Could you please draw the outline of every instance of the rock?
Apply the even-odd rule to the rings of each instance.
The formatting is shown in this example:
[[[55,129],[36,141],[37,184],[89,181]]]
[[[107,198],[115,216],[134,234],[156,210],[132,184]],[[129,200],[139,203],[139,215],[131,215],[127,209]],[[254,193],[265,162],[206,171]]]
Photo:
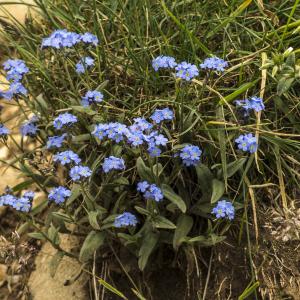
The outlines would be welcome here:
[[[34,5],[34,0],[24,0],[20,1],[19,0],[20,4],[14,4],[18,1],[12,0],[0,0],[0,4],[2,9],[1,11],[0,9],[0,18],[6,21],[7,22],[11,22],[13,18],[17,20],[19,22],[23,24],[24,24],[29,8],[31,12],[33,11],[33,7],[29,5]],[[12,1],[12,4],[8,3]],[[1,3],[5,3],[6,4],[1,4]]]
[[[7,266],[3,264],[0,264],[0,288],[3,285],[7,278]]]
[[[45,243],[37,256],[35,261],[36,269],[31,273],[28,284],[30,292],[34,300],[84,300],[88,299],[88,291],[86,287],[86,284],[88,280],[88,275],[83,272],[78,279],[71,284],[67,286],[64,285],[65,282],[73,278],[80,272],[81,264],[74,259],[64,256],[57,267],[54,277],[49,274],[53,271],[50,266],[53,257],[57,251],[52,247],[50,243]],[[61,246],[64,250],[69,251],[73,248],[78,246],[78,239],[65,234],[60,235],[61,241]]]

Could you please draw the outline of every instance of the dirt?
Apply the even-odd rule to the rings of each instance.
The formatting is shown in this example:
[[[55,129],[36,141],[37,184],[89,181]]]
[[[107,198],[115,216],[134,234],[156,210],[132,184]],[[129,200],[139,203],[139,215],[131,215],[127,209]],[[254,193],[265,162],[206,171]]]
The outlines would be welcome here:
[[[57,251],[52,247],[50,243],[45,243],[35,259],[35,269],[31,274],[28,283],[29,290],[34,300],[83,300],[88,299],[88,290],[86,287],[89,277],[84,271],[79,277],[77,275],[81,273],[81,265],[79,262],[72,258],[65,256],[61,259],[57,268],[55,268],[55,255]],[[67,251],[71,251],[74,247],[78,247],[78,241],[75,237],[71,237],[67,235],[61,235],[61,247]],[[75,277],[77,279],[72,283],[68,284],[68,282],[72,282]]]

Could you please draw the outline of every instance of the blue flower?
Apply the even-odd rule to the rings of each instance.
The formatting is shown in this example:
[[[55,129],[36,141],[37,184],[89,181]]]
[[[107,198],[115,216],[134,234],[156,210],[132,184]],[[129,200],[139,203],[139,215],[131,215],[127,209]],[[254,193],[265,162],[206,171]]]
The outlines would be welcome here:
[[[162,151],[161,150],[161,149],[155,146],[149,146],[147,150],[148,150],[149,155],[152,157],[158,157],[160,156]]]
[[[136,133],[128,133],[127,136],[128,142],[132,144],[131,145],[135,147],[143,144],[144,142],[144,137],[142,133],[138,132]]]
[[[228,67],[228,62],[224,60],[217,57],[213,57],[209,58],[206,58],[202,64],[200,64],[200,67],[203,69],[213,70],[221,72],[224,72],[226,67]]]
[[[151,114],[150,119],[154,121],[157,125],[158,124],[165,120],[172,120],[174,118],[174,114],[172,110],[168,108],[163,108],[165,109],[156,109],[152,115]]]
[[[20,131],[22,136],[27,136],[34,137],[36,134],[38,129],[36,124],[35,124],[38,120],[39,119],[35,116],[34,116],[26,122],[22,125],[21,124]]]
[[[54,120],[53,124],[56,129],[62,129],[64,125],[65,126],[68,126],[77,122],[77,117],[69,113],[64,113],[62,114],[61,114]]]
[[[18,198],[10,194],[7,194],[5,195],[0,196],[0,206],[1,206],[5,205],[10,206],[19,211],[27,212],[30,210],[31,206],[30,200],[33,198],[25,197]]]
[[[152,60],[152,67],[153,67],[155,71],[157,71],[161,68],[174,68],[177,64],[175,60],[175,58],[168,56],[159,56]]]
[[[112,156],[109,157],[104,159],[102,166],[104,172],[107,173],[112,170],[124,170],[125,168],[125,163],[123,159],[121,158],[119,158]]]
[[[142,118],[138,117],[140,118],[134,118],[134,124],[131,126],[130,127],[131,130],[136,132],[137,131],[143,132],[143,131],[147,130],[151,130],[153,127],[154,126],[145,119],[146,118]]]
[[[62,186],[60,186],[51,190],[48,196],[48,199],[53,201],[57,204],[60,204],[64,202],[66,198],[70,197],[71,195],[71,191],[68,189]]]
[[[31,200],[34,198],[35,194],[35,192],[31,191],[26,191],[23,195],[23,197],[27,198]]]
[[[86,107],[93,103],[99,103],[103,101],[103,94],[101,92],[94,90],[96,91],[88,91],[82,99],[81,104],[85,107]]]
[[[245,116],[249,115],[249,113],[251,109],[257,112],[264,110],[265,108],[263,101],[264,100],[258,97],[254,96],[249,99],[235,101],[235,103],[243,108],[245,112]]]
[[[59,161],[62,165],[64,165],[72,163],[78,164],[82,161],[81,160],[77,154],[70,150],[69,150],[55,154],[53,159],[55,163]]]
[[[6,80],[7,79],[9,81],[18,82],[22,80],[23,76],[23,75],[19,73],[14,70],[11,70],[7,72]]]
[[[10,132],[10,130],[2,124],[0,124],[0,136],[7,136]]]
[[[47,145],[47,149],[56,148],[60,148],[65,139],[67,135],[68,134],[64,134],[60,136],[53,136],[48,138]]]
[[[157,202],[160,202],[163,198],[163,194],[161,190],[158,186],[154,184],[150,184],[146,181],[143,181],[138,183],[137,188],[138,191],[143,193],[143,196],[148,200],[153,200]]]
[[[19,198],[15,198],[16,200],[12,206],[12,207],[18,211],[28,212],[29,211],[31,207],[31,203],[29,198],[25,197],[21,197]]]
[[[111,123],[101,124],[95,125],[95,130],[91,133],[94,135],[100,140],[102,140],[106,137],[107,137],[118,143],[124,139],[124,137],[128,135],[128,130],[126,126],[126,125],[119,123],[115,122],[117,123]]]
[[[231,202],[229,202],[225,200],[221,200],[217,203],[216,207],[213,208],[212,213],[213,215],[214,213],[217,219],[223,218],[226,218],[230,220],[232,220],[234,219],[235,211],[234,207]]]
[[[83,34],[82,34],[80,38],[83,42],[88,44],[92,44],[96,47],[99,42],[98,38],[95,35],[88,32]]]
[[[160,146],[158,145],[166,146],[166,144],[168,141],[168,140],[164,135],[160,134],[154,137],[155,141],[155,145]]]
[[[15,73],[18,74],[23,75],[29,72],[29,68],[28,68],[23,60],[15,59],[9,59],[3,63],[4,69],[5,70],[12,73],[9,74]]]
[[[48,37],[43,39],[42,44],[42,48],[46,47],[50,47],[58,49],[65,47],[72,47],[78,43],[80,42],[80,35],[74,32],[69,32],[65,29],[61,30],[56,30]]]
[[[238,148],[244,151],[252,153],[256,152],[258,147],[257,141],[255,136],[252,136],[254,135],[250,133],[248,134],[241,135],[234,141],[238,144]]]
[[[135,215],[132,214],[128,212],[124,212],[124,213],[119,215],[115,218],[114,225],[114,226],[118,228],[130,226],[136,226],[137,222],[138,223],[136,218]]]
[[[185,61],[178,64],[175,69],[177,71],[176,73],[176,77],[189,81],[193,78],[199,75],[199,72],[197,66],[186,62]]]
[[[160,202],[163,198],[163,194],[160,188],[155,185],[156,184],[151,184],[144,194],[144,197],[148,200],[153,200],[157,202]]]
[[[107,132],[108,126],[107,124],[99,124],[95,125],[94,131],[91,133],[95,136],[100,140],[104,140],[102,139],[107,136]]]
[[[10,194],[7,194],[0,196],[0,206],[9,205],[7,206],[12,206],[15,201],[16,201],[16,197]]]
[[[69,174],[73,181],[79,181],[87,178],[91,176],[92,172],[92,171],[89,167],[85,166],[84,166],[78,165],[80,166],[75,166],[72,168],[71,169]]]
[[[200,157],[202,153],[202,152],[198,146],[191,145],[187,145],[182,149],[181,150],[179,155],[182,160],[183,164],[186,166],[193,166],[197,165],[200,161]]]
[[[146,181],[142,181],[138,183],[137,186],[137,191],[144,193],[149,188],[150,184]]]
[[[80,59],[80,60],[76,65],[76,71],[79,75],[80,74],[85,72],[85,69],[88,69],[88,67],[90,67],[94,66],[94,59],[90,57],[84,57]]]
[[[10,100],[15,96],[24,95],[26,96],[28,91],[27,90],[23,85],[22,83],[18,82],[12,82],[8,90],[2,92],[3,97],[8,100]]]

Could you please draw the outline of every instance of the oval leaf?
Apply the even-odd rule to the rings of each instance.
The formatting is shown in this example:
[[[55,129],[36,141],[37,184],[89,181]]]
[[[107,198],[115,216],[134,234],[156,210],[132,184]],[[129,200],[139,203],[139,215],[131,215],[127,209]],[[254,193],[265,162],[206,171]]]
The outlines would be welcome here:
[[[225,186],[223,182],[216,179],[213,179],[212,184],[212,192],[211,203],[214,203],[220,199],[223,195],[225,190]]]
[[[183,199],[173,191],[173,190],[169,185],[163,184],[162,187],[163,195],[169,200],[173,203],[176,204],[179,209],[184,213],[186,212],[186,205]]]
[[[145,236],[141,247],[139,251],[139,257],[138,264],[140,269],[143,271],[148,261],[150,255],[158,242],[159,236],[158,234],[152,232],[148,232]]]
[[[176,228],[173,240],[173,245],[174,249],[178,249],[178,248],[185,239],[186,235],[187,236],[191,229],[193,225],[193,218],[189,216],[185,215],[182,214],[178,219],[177,226],[177,228]]]
[[[102,232],[91,231],[86,238],[84,242],[80,251],[79,258],[80,261],[82,262],[86,262],[92,257],[94,253],[103,243],[105,239],[105,234],[106,233]]]
[[[152,220],[152,222],[154,226],[154,227],[158,228],[171,229],[176,229],[176,225],[169,220],[162,216],[156,216],[158,217],[154,217],[156,218]]]

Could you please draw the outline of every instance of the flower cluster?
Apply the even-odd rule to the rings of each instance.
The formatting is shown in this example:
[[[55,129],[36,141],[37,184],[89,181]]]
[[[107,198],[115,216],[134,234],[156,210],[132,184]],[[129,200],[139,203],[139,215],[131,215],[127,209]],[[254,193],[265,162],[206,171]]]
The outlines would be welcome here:
[[[217,204],[212,210],[212,214],[214,214],[215,215],[217,219],[224,218],[228,218],[226,219],[232,220],[234,219],[235,211],[234,207],[231,202],[229,202],[225,200],[219,200]]]
[[[74,164],[78,164],[82,161],[81,160],[77,154],[70,150],[66,150],[68,151],[61,152],[54,155],[54,162],[59,162],[63,165],[74,163]]]
[[[106,173],[110,172],[112,170],[124,170],[125,168],[125,163],[123,159],[121,158],[119,158],[112,156],[109,157],[104,159],[104,161],[102,165],[103,171]]]
[[[172,68],[176,67],[177,63],[176,64],[175,58],[168,56],[159,56],[152,60],[152,67],[153,67],[155,71],[157,71],[162,68]]]
[[[215,71],[224,72],[226,67],[228,67],[228,62],[220,58],[216,57],[212,57],[210,58],[206,58],[202,64],[200,64],[200,67],[203,69],[213,70]]]
[[[175,67],[176,73],[176,77],[189,81],[195,77],[199,75],[199,71],[196,65],[188,63],[184,61],[180,63]]]
[[[92,172],[90,168],[86,166],[79,165],[77,166],[72,167],[69,174],[73,181],[78,181],[83,180],[91,176]]]
[[[172,110],[168,108],[163,108],[165,109],[156,109],[152,115],[151,114],[150,119],[154,121],[156,124],[160,124],[162,121],[167,120],[172,120],[174,118],[174,114]]]
[[[136,226],[136,225],[138,222],[135,216],[135,215],[132,214],[128,212],[124,212],[124,213],[117,216],[114,221],[114,226],[118,228],[130,226]]]
[[[2,124],[0,124],[0,136],[2,137],[7,136],[10,132],[10,130]]]
[[[121,123],[109,123],[99,124],[95,125],[94,131],[91,133],[95,136],[100,140],[107,138],[112,140],[118,143],[124,140],[132,146],[135,147],[146,144],[148,151],[151,156],[156,157],[160,155],[162,150],[157,146],[166,146],[168,139],[164,135],[159,133],[159,131],[155,130],[151,131],[153,128],[153,124],[149,123],[146,119],[142,118],[134,118],[134,122],[131,126],[127,126]],[[156,123],[158,124],[165,120],[173,120],[173,112],[168,108],[163,109],[158,109],[154,112],[150,118]]]
[[[77,122],[78,121],[77,117],[69,113],[62,113],[64,114],[60,114],[57,118],[55,118],[53,122],[53,126],[57,129],[61,129],[65,126],[69,126]]]
[[[15,96],[22,95],[27,95],[27,90],[20,81],[22,80],[24,75],[30,71],[23,60],[16,59],[12,60],[13,59],[9,59],[3,63],[4,69],[7,73],[6,79],[10,82],[10,84],[9,89],[5,91],[1,91],[1,94],[5,99],[10,100]]]
[[[247,134],[241,135],[234,141],[238,144],[238,148],[244,151],[246,151],[252,153],[256,152],[258,147],[257,140],[255,136],[251,133]]]
[[[90,67],[94,66],[94,59],[88,56],[86,57],[82,57],[76,65],[76,72],[79,74],[81,74],[85,72],[85,70],[86,70]]]
[[[137,191],[141,192],[145,198],[145,199],[149,200],[153,200],[157,202],[160,202],[163,198],[164,197],[162,192],[160,188],[157,185],[148,183],[147,181],[142,181],[137,184]]]
[[[200,157],[202,153],[202,152],[198,146],[191,145],[187,145],[183,148],[182,148],[179,154],[180,158],[181,158],[184,165],[187,166],[193,166],[197,165],[200,161]]]
[[[235,103],[239,106],[242,107],[245,113],[245,116],[249,115],[250,110],[255,110],[253,111],[259,112],[265,109],[264,102],[263,104],[263,99],[255,96],[254,96],[249,99],[239,100],[238,99]]]
[[[65,29],[61,29],[63,30],[57,30],[52,33],[49,37],[43,39],[42,44],[42,48],[48,47],[52,47],[53,48],[58,49],[66,47],[68,48],[72,47],[81,42],[83,42],[87,44],[93,44],[95,47],[99,42],[98,38],[94,35],[90,33],[79,34],[74,32],[70,32]]]
[[[71,195],[71,191],[68,189],[62,186],[60,186],[51,190],[48,196],[48,199],[53,201],[57,204],[60,204],[64,202],[66,198],[70,197]]]
[[[23,196],[19,197],[15,197],[14,195],[8,194],[7,194],[0,196],[0,206],[5,206],[3,205],[10,206],[19,211],[28,212],[31,208],[31,202],[33,199],[35,194],[31,191],[27,191],[29,192],[25,192]]]
[[[38,120],[38,117],[34,116],[33,117],[28,120],[28,121],[21,125],[20,130],[21,135],[24,136],[28,136],[32,137],[36,136],[37,132],[38,129],[36,124]]]
[[[92,104],[95,103],[99,103],[103,101],[103,94],[101,92],[94,90],[96,91],[89,91],[82,97],[82,101],[81,102],[82,106],[87,107]]]
[[[47,145],[47,149],[55,148],[59,148],[63,146],[62,145],[67,135],[67,133],[66,135],[65,133],[60,136],[53,136],[48,138]]]

